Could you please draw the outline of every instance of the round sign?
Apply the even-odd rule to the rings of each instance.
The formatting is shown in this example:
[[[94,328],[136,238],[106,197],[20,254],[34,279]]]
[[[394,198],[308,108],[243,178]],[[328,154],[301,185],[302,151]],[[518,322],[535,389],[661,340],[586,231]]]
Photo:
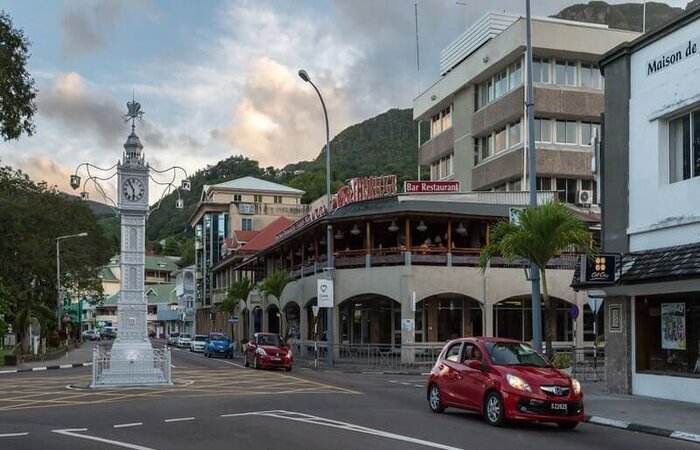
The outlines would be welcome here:
[[[579,307],[576,305],[572,305],[570,309],[569,310],[569,314],[572,319],[575,320],[578,318],[579,314]]]

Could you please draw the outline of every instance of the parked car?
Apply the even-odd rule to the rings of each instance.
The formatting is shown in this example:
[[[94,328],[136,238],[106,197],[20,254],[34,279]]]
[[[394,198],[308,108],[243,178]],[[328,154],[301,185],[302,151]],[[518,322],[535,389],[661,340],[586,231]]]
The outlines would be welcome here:
[[[177,345],[177,341],[180,334],[179,332],[172,332],[174,333],[170,333],[169,338],[168,336],[167,344],[171,346],[175,346]]]
[[[177,342],[177,346],[180,348],[188,348],[192,339],[191,335],[186,333],[185,333],[178,335]]]
[[[193,352],[204,352],[205,344],[207,339],[207,335],[195,335],[193,339],[190,342],[190,351]]]
[[[427,391],[427,397],[430,409],[436,413],[442,413],[447,406],[482,412],[488,424],[499,427],[509,421],[553,422],[563,429],[572,429],[585,419],[582,390],[579,382],[551,365],[546,359],[527,343],[503,338],[463,338],[447,342],[430,372]]]
[[[100,337],[106,339],[115,339],[117,336],[117,328],[113,327],[104,327],[100,332]]]
[[[292,353],[279,335],[271,333],[255,333],[254,337],[249,341],[244,354],[244,363],[247,368],[251,365],[256,369],[267,368],[283,368],[287,371],[291,371],[293,363]]]
[[[209,333],[206,340],[204,350],[204,356],[209,357],[222,356],[228,358],[233,358],[233,345],[231,340],[227,334],[221,333]]]
[[[96,330],[86,330],[81,333],[81,336],[82,340],[87,341],[92,341],[99,340],[100,338],[100,333]]]

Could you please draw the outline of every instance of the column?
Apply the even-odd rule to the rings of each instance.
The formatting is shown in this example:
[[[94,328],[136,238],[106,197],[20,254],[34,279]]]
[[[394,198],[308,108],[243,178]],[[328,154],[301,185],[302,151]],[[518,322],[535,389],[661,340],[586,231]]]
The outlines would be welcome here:
[[[401,299],[401,345],[401,363],[414,363],[416,354],[415,341],[415,312],[411,310],[411,300],[410,296],[403,296]],[[405,327],[406,322],[413,325],[410,327]]]

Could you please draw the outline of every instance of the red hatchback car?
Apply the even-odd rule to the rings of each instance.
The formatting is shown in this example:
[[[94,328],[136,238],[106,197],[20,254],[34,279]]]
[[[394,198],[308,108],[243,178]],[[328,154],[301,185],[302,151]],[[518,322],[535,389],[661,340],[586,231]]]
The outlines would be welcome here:
[[[553,422],[565,429],[573,429],[580,422],[585,420],[582,389],[578,381],[555,368],[529,345],[519,341],[501,338],[464,338],[448,342],[441,352],[436,363],[430,372],[427,395],[430,408],[435,413],[443,412],[446,407],[456,407],[481,412],[489,424],[499,426],[509,420],[524,421]]]
[[[283,368],[287,371],[291,371],[293,362],[292,353],[279,335],[271,333],[255,333],[253,338],[250,340],[244,353],[244,362],[246,367],[252,366],[257,369],[264,368]]]

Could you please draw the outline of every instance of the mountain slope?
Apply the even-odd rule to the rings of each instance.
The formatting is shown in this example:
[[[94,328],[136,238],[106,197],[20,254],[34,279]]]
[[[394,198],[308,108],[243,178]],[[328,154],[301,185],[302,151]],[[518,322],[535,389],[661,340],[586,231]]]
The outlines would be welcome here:
[[[641,32],[643,21],[643,3],[628,3],[611,5],[603,1],[591,1],[587,4],[577,4],[567,7],[552,17],[583,22],[606,24],[612,28]],[[648,31],[670,20],[684,12],[683,8],[670,6],[664,3],[652,2],[646,2],[646,30]],[[696,0],[693,4],[687,6],[692,8],[694,3],[700,3]]]

